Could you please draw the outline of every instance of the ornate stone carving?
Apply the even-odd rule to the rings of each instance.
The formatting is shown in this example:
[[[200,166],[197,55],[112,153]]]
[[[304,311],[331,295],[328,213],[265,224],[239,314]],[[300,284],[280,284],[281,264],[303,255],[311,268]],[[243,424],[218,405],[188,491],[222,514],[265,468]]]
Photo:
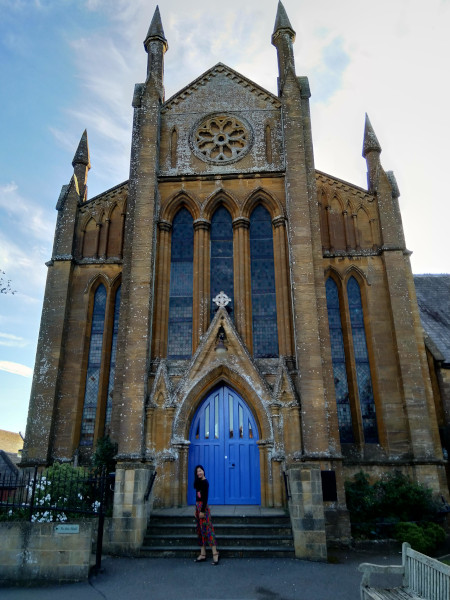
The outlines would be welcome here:
[[[231,298],[230,298],[222,291],[221,291],[213,298],[213,302],[219,307],[225,307],[231,302]]]
[[[251,148],[253,141],[253,134],[250,126],[241,116],[239,119],[232,115],[220,114],[210,114],[197,123],[192,130],[190,137],[190,141],[192,150],[197,157],[206,162],[213,164],[227,164],[235,162],[239,160],[245,156]]]

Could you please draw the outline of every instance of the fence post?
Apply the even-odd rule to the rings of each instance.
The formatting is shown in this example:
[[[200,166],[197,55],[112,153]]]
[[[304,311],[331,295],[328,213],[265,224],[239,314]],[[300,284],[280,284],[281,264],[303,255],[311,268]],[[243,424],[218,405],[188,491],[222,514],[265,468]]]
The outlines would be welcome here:
[[[96,550],[96,559],[95,570],[99,573],[101,566],[102,546],[103,542],[104,516],[105,485],[106,472],[106,468],[104,466],[101,471],[100,480],[100,501],[98,523],[97,541]]]
[[[32,488],[32,493],[30,501],[29,514],[29,519],[28,519],[31,523],[32,518],[34,503],[36,486],[37,482],[37,473],[38,469],[37,464],[34,469],[33,483]]]

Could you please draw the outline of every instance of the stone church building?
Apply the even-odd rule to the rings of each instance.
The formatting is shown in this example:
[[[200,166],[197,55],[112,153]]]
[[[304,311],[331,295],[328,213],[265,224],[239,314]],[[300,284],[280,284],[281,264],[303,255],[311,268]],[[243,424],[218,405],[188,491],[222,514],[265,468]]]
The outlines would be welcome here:
[[[367,190],[315,169],[309,101],[311,95],[307,77],[296,75],[294,61],[295,32],[280,1],[272,39],[278,58],[278,95],[273,94],[220,62],[167,100],[164,94],[164,62],[168,44],[157,7],[144,44],[148,57],[146,80],[135,85],[130,178],[93,198],[86,196],[90,162],[87,135],[85,131],[73,160],[73,175],[57,200],[58,216],[46,287],[22,465],[46,465],[55,460],[87,463],[97,441],[108,433],[118,447],[113,519],[109,539],[118,552],[139,548],[152,507],[176,507],[194,503],[192,483],[194,465],[203,463],[210,485],[210,504],[285,507],[290,513],[297,557],[325,558],[327,539],[349,539],[350,529],[343,482],[361,469],[375,477],[397,468],[441,494],[448,491],[439,427],[445,426],[443,397],[429,375],[433,360],[428,359],[408,251],[405,245],[395,176],[381,166],[379,143],[367,116],[362,151],[367,164]],[[144,494],[154,470],[157,474],[150,499]]]

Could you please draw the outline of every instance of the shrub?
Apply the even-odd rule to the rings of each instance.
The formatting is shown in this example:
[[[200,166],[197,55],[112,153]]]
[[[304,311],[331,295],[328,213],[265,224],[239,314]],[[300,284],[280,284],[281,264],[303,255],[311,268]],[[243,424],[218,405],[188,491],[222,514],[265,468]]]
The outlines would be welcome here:
[[[63,464],[55,463],[50,467],[46,469],[38,480],[35,493],[34,504],[40,509],[33,511],[32,522],[40,522],[65,521],[69,518],[80,518],[79,513],[67,512],[67,509],[89,510],[91,504],[89,484],[86,480],[89,473],[82,467],[75,468],[67,463]],[[61,510],[54,510],[56,508]]]
[[[429,522],[425,522],[419,525],[415,523],[408,523],[400,522],[395,526],[394,537],[400,542],[408,542],[414,550],[426,554],[432,553],[439,545],[445,541],[446,534],[443,528],[435,523]]]
[[[345,483],[347,506],[349,510],[352,528],[352,534],[356,537],[380,538],[389,536],[398,522],[419,521],[431,521],[435,519],[439,510],[437,502],[433,498],[431,490],[420,484],[411,480],[400,472],[391,473],[371,485],[367,474],[359,472],[352,478],[354,479]]]
[[[112,473],[115,469],[115,456],[117,453],[117,444],[112,442],[109,437],[109,434],[103,437],[98,439],[96,445],[94,453],[92,457],[92,465],[98,470],[105,468],[107,473]]]

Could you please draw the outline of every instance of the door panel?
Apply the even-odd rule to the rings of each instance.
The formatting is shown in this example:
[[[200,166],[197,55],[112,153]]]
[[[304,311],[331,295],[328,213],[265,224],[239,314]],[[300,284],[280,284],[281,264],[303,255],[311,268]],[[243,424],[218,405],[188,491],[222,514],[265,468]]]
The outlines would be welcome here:
[[[222,386],[213,391],[200,406],[192,422],[190,432],[188,487],[188,503],[195,504],[195,494],[193,487],[195,465],[203,464],[210,485],[209,492],[209,504],[260,504],[260,476],[259,453],[257,444],[258,432],[254,418],[249,408],[236,392],[226,386]]]

